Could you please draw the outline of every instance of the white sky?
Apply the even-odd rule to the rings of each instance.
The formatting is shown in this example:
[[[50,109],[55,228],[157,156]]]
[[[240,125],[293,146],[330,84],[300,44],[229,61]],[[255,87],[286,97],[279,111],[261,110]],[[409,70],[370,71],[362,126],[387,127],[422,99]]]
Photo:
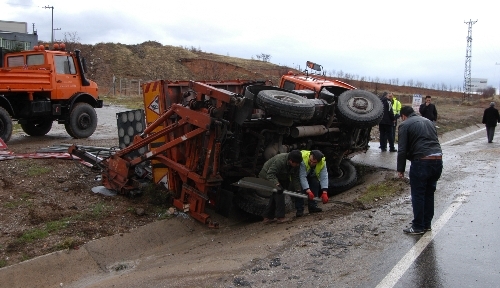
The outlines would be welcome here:
[[[165,45],[195,47],[207,52],[249,59],[263,53],[271,55],[272,63],[304,68],[306,61],[312,61],[322,65],[325,71],[341,71],[367,78],[398,79],[400,84],[409,80],[422,82],[429,86],[433,84],[463,87],[468,26],[465,22],[470,20],[477,21],[472,27],[471,78],[488,78],[488,86],[500,87],[500,43],[498,10],[491,1],[431,1],[425,0],[409,2],[401,1],[327,1],[280,1],[276,0],[228,1],[219,0],[207,1],[190,0],[176,1],[86,0],[82,1],[36,0],[5,0],[0,2],[0,20],[27,22],[29,34],[34,23],[40,40],[51,41],[51,10],[43,6],[54,6],[54,26],[56,39],[62,39],[65,33],[76,33],[83,44],[107,43],[138,44],[150,40],[159,42]]]

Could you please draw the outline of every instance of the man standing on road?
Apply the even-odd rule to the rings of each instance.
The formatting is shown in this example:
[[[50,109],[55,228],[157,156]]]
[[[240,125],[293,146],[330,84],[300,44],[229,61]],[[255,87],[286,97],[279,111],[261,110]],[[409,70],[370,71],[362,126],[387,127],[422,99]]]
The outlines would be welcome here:
[[[321,208],[317,207],[317,202],[312,199],[315,197],[317,198],[321,189],[321,199],[325,205],[328,201],[328,174],[326,164],[326,160],[323,153],[318,150],[306,151],[308,150],[302,150],[302,160],[299,167],[299,174],[302,191],[308,195],[308,209],[309,213],[313,213],[322,212]],[[304,199],[300,198],[296,198],[295,201],[296,213],[296,217],[300,217],[303,216],[304,210]]]
[[[433,122],[437,121],[437,110],[434,104],[431,103],[431,96],[427,95],[425,98],[425,103],[421,104],[419,108],[419,112],[421,116],[426,118]]]
[[[496,102],[491,102],[489,108],[485,109],[482,120],[482,123],[485,124],[486,128],[488,143],[492,143],[495,131],[495,128],[497,124],[500,120],[499,112],[495,107],[494,109],[495,103]]]
[[[393,131],[393,141],[396,142],[395,140],[395,136],[397,128],[398,119],[400,118],[400,111],[402,106],[400,101],[399,101],[393,94],[391,98],[393,111],[395,118],[393,128],[392,133]]]
[[[409,176],[411,189],[411,196],[414,218],[412,222],[412,226],[403,230],[404,233],[413,234],[423,234],[427,231],[431,231],[431,224],[434,214],[434,193],[436,189],[437,182],[441,175],[443,167],[441,146],[439,142],[435,125],[427,119],[416,114],[411,106],[404,106],[401,110],[401,116],[402,122],[399,127],[398,135],[399,139],[398,143],[397,168],[398,176],[403,179],[407,160],[411,161]]]
[[[275,184],[277,192],[271,194],[268,205],[267,205],[263,216],[264,218],[264,223],[268,223],[277,218],[277,223],[283,223],[287,221],[285,217],[285,197],[283,192],[286,188],[295,191],[300,191],[299,173],[299,169],[298,167],[302,161],[302,153],[298,150],[294,150],[290,152],[278,154],[266,161],[263,166],[259,174],[259,178],[268,180]]]
[[[382,152],[387,151],[387,141],[389,144],[390,152],[395,152],[397,151],[394,146],[393,132],[392,132],[395,119],[394,114],[392,110],[392,104],[389,97],[392,97],[392,93],[384,92],[382,96],[381,100],[383,104],[384,110],[383,116],[381,122],[379,123],[380,141],[380,148]]]

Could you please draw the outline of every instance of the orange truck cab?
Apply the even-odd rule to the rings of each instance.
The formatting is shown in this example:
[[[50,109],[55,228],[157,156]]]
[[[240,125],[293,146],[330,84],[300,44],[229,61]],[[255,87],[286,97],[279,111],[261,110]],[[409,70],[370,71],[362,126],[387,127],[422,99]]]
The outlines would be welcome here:
[[[80,51],[69,52],[64,49],[64,44],[54,44],[53,50],[47,50],[41,45],[30,51],[10,52],[4,53],[0,47],[0,137],[6,142],[10,139],[12,132],[12,121],[18,121],[24,132],[31,136],[42,136],[48,133],[51,129],[53,121],[64,124],[68,134],[75,138],[87,138],[93,134],[97,125],[97,115],[94,108],[99,108],[103,107],[103,101],[99,99],[97,83],[85,78],[84,59],[80,57]]]

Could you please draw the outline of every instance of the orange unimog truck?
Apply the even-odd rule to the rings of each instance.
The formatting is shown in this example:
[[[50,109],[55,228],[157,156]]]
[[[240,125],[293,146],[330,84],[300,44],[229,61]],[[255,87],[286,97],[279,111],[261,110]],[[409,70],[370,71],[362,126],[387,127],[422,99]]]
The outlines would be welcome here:
[[[65,50],[65,44],[55,44],[52,50],[45,49],[44,45],[36,46],[33,50],[7,53],[0,48],[0,138],[6,142],[11,138],[13,122],[17,120],[24,132],[31,136],[43,136],[51,130],[54,121],[64,125],[68,134],[75,138],[87,138],[93,134],[97,125],[97,115],[94,108],[102,108],[103,102],[99,99],[97,83],[85,78],[84,59],[80,57],[80,51],[69,52]]]

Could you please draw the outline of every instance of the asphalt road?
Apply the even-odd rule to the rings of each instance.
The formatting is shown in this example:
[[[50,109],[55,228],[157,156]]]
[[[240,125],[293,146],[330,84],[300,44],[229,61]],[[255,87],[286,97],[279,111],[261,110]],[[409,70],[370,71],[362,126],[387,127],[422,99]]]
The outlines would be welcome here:
[[[433,223],[433,231],[422,236],[412,236],[400,234],[399,241],[387,245],[383,258],[378,264],[381,268],[376,271],[377,277],[372,277],[370,281],[353,285],[357,287],[499,287],[500,273],[500,246],[497,241],[500,237],[500,192],[498,188],[500,184],[499,174],[500,170],[500,133],[496,134],[497,140],[492,144],[487,143],[485,129],[458,139],[442,142],[444,167],[443,175],[438,183],[435,205],[436,212]]]

